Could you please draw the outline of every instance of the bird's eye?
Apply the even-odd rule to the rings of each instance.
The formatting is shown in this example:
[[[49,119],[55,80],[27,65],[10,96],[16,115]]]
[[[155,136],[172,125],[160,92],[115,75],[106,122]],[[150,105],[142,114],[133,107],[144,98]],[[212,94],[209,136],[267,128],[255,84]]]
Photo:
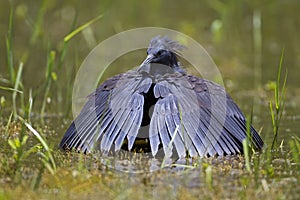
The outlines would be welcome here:
[[[163,54],[163,50],[159,50],[156,54],[158,56],[162,55]]]

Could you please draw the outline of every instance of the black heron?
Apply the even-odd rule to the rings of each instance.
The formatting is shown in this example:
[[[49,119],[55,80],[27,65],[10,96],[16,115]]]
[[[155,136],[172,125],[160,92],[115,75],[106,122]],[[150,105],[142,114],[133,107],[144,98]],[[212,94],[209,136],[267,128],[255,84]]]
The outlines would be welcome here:
[[[187,74],[178,61],[177,56],[184,47],[177,42],[172,40],[165,36],[157,36],[151,40],[145,61],[136,69],[111,77],[104,82],[90,95],[81,112],[67,130],[59,146],[64,150],[72,150],[89,153],[96,149],[104,153],[114,152],[124,149],[130,151],[141,149],[146,152],[151,152],[153,156],[157,155],[158,150],[162,150],[166,154],[170,148],[180,157],[193,156],[201,156],[230,155],[243,153],[242,141],[247,137],[246,129],[247,123],[243,114],[223,87],[211,81]],[[263,141],[254,128],[250,125],[250,143],[254,149],[259,150],[263,147]]]

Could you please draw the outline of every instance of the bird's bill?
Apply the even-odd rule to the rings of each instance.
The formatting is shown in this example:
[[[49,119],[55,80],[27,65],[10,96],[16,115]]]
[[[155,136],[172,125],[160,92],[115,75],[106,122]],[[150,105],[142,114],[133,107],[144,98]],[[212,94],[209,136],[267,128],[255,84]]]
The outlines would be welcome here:
[[[148,54],[146,58],[143,62],[142,65],[146,65],[150,63],[153,59],[155,56],[151,54]]]

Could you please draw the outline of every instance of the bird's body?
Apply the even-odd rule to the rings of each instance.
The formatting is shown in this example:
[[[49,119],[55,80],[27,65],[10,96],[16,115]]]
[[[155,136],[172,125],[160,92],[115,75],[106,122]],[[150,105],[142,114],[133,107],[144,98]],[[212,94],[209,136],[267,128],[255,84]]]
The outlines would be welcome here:
[[[242,153],[242,141],[247,137],[246,130],[246,119],[238,107],[222,87],[215,83],[195,76],[186,74],[177,60],[176,53],[181,50],[182,46],[166,37],[156,37],[151,42],[147,52],[148,56],[138,69],[114,76],[104,82],[89,97],[81,112],[67,130],[60,144],[60,148],[86,152],[90,152],[95,149],[105,153],[112,151],[117,151],[121,149],[150,151],[154,157],[161,148],[166,155],[170,148],[180,157],[191,156],[209,156],[235,154]],[[263,141],[251,125],[250,129],[252,144],[255,149],[262,149]]]

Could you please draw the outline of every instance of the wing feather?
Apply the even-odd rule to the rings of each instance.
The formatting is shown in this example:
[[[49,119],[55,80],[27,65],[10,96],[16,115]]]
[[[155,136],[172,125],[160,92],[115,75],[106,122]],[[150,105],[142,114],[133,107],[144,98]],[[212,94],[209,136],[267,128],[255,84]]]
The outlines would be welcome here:
[[[184,156],[187,150],[191,156],[208,156],[232,154],[240,153],[242,150],[242,142],[246,137],[246,120],[243,114],[222,87],[212,82],[189,75],[184,75],[175,73],[159,80],[154,87],[154,96],[159,99],[155,106],[153,115],[151,119],[149,133],[150,131],[150,142],[153,156],[155,156],[158,150],[160,140],[166,154],[166,148],[170,143],[171,139],[176,126],[180,126],[178,133],[178,137],[174,138],[173,146],[175,146],[178,156]],[[253,136],[253,140],[254,146],[258,149],[262,148],[263,142],[253,127],[251,126],[250,130]]]
[[[64,149],[77,149],[85,152],[89,152],[93,149],[97,148],[104,152],[108,152],[112,149],[112,145],[115,144],[114,150],[119,151],[126,136],[129,142],[129,149],[131,149],[140,127],[143,114],[143,107],[144,101],[143,97],[140,93],[148,91],[152,83],[152,79],[145,77],[136,71],[129,71],[128,73],[112,77],[99,86],[95,92],[88,96],[88,100],[81,112],[67,130],[59,146]],[[95,144],[99,144],[98,148]]]

